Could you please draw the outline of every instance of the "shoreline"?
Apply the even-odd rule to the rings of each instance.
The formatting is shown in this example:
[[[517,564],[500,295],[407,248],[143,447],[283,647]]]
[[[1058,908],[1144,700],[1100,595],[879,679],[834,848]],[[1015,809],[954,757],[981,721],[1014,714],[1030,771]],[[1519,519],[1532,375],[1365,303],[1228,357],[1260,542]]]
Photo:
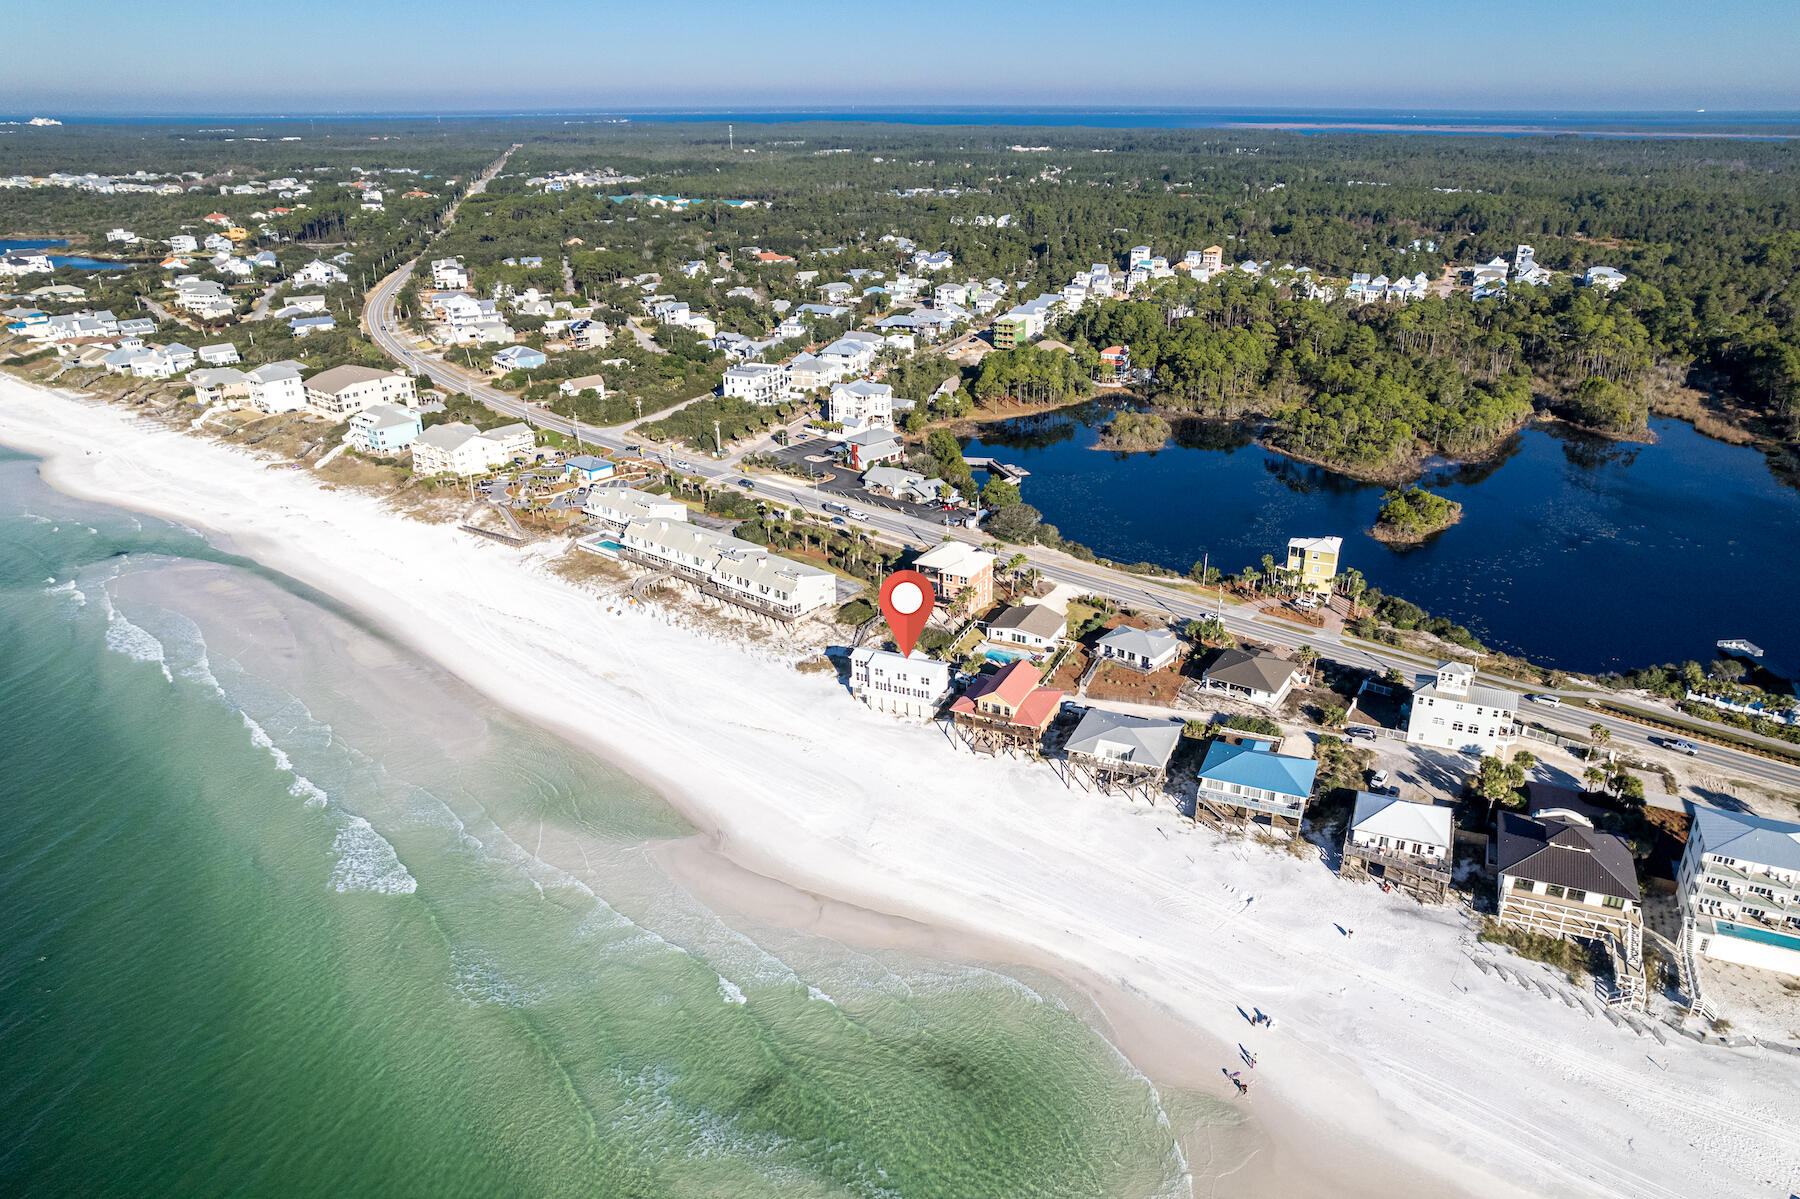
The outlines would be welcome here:
[[[336,598],[510,710],[614,761],[664,794],[732,864],[862,911],[888,914],[1062,964],[1058,977],[1090,977],[1175,1016],[1140,1017],[1146,1044],[1127,1055],[1142,1064],[1198,1059],[1248,1034],[1233,1005],[1255,1003],[1277,1014],[1276,1030],[1259,1034],[1255,1124],[1343,1182],[1420,1169],[1472,1194],[1726,1195],[1800,1167],[1781,1118],[1798,1115],[1791,1068],[1674,1042],[1646,1069],[1639,1041],[1466,969],[1469,933],[1453,910],[1407,906],[1341,882],[1319,865],[1187,827],[1167,812],[1067,791],[1045,768],[952,756],[936,732],[893,724],[766,649],[703,639],[656,614],[605,617],[593,597],[552,576],[541,552],[515,551],[387,513],[370,497],[322,490],[303,472],[287,472],[96,400],[57,395],[11,379],[0,380],[0,440],[44,457],[43,477],[63,491],[208,528],[242,552]],[[1353,919],[1365,935],[1346,945],[1330,930],[1325,911]],[[1730,1086],[1731,1097],[1696,1115],[1694,1097]],[[1579,1129],[1557,1114],[1564,1104],[1589,1112]],[[1514,1059],[1560,1061],[1549,1076]],[[1107,1013],[1116,1030],[1133,1020]]]

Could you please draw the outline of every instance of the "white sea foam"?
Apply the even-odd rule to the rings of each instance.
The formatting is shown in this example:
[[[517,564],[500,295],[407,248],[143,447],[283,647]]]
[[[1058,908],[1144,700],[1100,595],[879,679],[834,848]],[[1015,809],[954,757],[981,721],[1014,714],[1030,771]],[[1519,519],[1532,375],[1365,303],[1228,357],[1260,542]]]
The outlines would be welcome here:
[[[345,812],[332,848],[339,858],[330,878],[331,886],[340,893],[365,892],[394,895],[410,894],[417,890],[417,882],[399,859],[394,847],[364,818]]]
[[[450,986],[457,997],[472,1007],[491,1004],[514,1008],[532,1007],[543,1000],[545,992],[543,988],[529,984],[509,975],[486,953],[457,946],[452,949]]]
[[[722,1000],[730,1004],[746,1004],[747,1000],[741,989],[734,983],[721,974],[718,978],[718,991]]]
[[[832,1006],[837,1006],[831,996],[814,986],[808,984],[807,989],[809,1000],[821,1001]]]
[[[166,663],[162,643],[145,630],[115,610],[110,613],[105,639],[108,648],[134,660],[156,664],[167,681],[173,683],[173,676]]]
[[[72,604],[71,610],[77,610],[86,606],[87,602],[87,596],[77,585],[74,579],[66,580],[57,584],[53,578],[47,582],[54,584],[45,588],[45,594],[66,597]]]

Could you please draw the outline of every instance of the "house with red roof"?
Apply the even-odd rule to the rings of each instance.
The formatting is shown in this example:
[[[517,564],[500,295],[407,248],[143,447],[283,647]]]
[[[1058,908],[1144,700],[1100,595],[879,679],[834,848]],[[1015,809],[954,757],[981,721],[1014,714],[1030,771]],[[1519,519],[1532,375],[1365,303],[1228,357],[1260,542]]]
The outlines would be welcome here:
[[[216,212],[204,216],[203,221],[223,227],[229,227],[232,223],[231,218],[225,214]]]
[[[763,263],[791,263],[796,261],[794,257],[768,251],[763,251],[756,254],[756,261]]]
[[[1041,686],[1041,673],[1029,660],[1021,659],[1011,662],[995,674],[977,677],[951,706],[951,720],[970,747],[985,752],[1026,750],[1032,753],[1060,709],[1065,692]]]

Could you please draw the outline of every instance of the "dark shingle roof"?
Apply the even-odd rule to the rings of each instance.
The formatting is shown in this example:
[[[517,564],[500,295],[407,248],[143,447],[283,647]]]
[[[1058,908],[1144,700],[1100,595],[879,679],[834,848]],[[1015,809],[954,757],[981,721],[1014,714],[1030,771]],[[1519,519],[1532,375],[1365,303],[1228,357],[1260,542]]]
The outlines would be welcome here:
[[[1505,810],[1500,814],[1498,862],[1500,872],[1538,881],[1636,901],[1640,896],[1635,867],[1629,846],[1624,838],[1579,824],[1552,819],[1535,819]]]

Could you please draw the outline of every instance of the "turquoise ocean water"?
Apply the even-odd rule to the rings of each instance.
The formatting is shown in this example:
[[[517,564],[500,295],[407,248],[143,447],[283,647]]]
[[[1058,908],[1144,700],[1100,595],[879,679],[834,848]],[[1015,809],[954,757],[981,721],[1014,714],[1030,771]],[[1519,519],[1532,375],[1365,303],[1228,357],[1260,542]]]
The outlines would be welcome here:
[[[1152,1196],[1189,1194],[1182,1135],[1224,1117],[1199,1098],[1160,1094],[1084,1020],[1082,1001],[1045,978],[843,946],[787,930],[729,927],[658,871],[648,847],[689,832],[657,797],[607,764],[505,714],[306,590],[219,552],[188,529],[63,497],[40,483],[32,460],[0,453],[0,815],[0,1193],[16,1195]],[[545,862],[580,858],[587,883]]]

